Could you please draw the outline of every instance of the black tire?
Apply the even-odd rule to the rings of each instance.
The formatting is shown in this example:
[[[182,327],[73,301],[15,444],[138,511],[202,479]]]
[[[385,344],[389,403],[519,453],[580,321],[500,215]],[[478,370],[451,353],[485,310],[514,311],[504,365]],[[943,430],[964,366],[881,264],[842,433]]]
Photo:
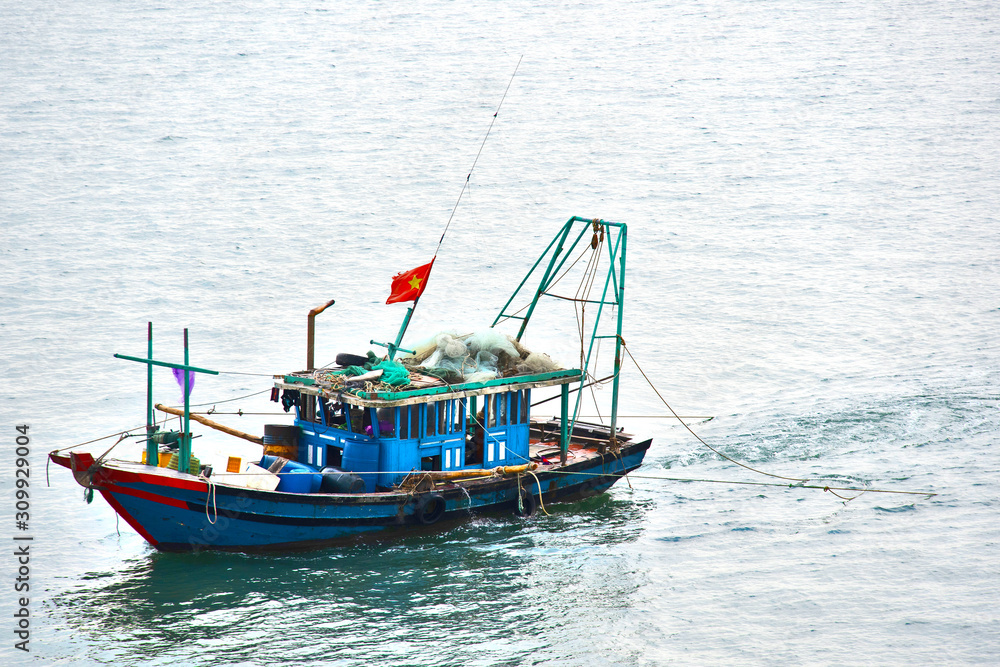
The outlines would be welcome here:
[[[444,515],[446,508],[446,503],[444,497],[436,493],[432,493],[421,496],[417,502],[414,515],[421,524],[428,525],[435,523]]]
[[[523,487],[519,489],[520,499],[520,503],[515,504],[514,511],[516,516],[527,518],[533,516],[537,509],[537,498],[527,489]]]
[[[369,362],[369,357],[346,353],[338,353],[335,358],[335,363],[339,366],[345,367],[350,366],[362,366]]]

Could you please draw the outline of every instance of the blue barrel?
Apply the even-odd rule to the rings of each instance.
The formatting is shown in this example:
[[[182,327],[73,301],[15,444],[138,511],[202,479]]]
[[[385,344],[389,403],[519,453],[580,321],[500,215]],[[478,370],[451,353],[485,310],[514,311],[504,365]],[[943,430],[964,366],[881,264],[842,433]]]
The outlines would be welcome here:
[[[314,467],[294,461],[287,461],[278,473],[279,481],[276,491],[290,493],[318,493],[322,481],[322,475],[318,473]],[[260,461],[260,467],[269,468],[275,462],[276,457],[266,454]]]
[[[344,444],[341,466],[343,470],[355,473],[373,473],[378,471],[380,445],[379,441],[367,442],[349,440]],[[375,492],[377,474],[363,474],[359,476],[364,480],[366,492]]]

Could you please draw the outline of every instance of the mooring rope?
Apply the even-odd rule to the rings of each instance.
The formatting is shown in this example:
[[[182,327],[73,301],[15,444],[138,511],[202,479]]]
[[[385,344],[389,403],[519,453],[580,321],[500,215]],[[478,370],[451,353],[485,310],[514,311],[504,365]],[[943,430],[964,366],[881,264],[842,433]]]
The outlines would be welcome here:
[[[199,477],[205,481],[208,486],[208,493],[206,497],[205,512],[207,521],[212,525],[216,524],[218,517],[218,513],[216,501],[215,482],[203,474],[205,473],[199,473]],[[208,498],[211,497],[213,510],[215,517],[214,521],[209,515],[208,508]]]
[[[533,470],[529,470],[528,473],[532,475],[538,487],[539,503],[541,509],[546,516],[550,516],[545,507],[544,506],[543,495],[542,488],[539,479]]]

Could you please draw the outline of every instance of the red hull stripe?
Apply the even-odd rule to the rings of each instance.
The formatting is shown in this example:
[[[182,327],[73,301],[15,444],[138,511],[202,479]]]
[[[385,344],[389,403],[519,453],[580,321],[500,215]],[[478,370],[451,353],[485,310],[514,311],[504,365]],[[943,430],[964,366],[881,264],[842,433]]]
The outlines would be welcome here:
[[[113,492],[135,497],[149,501],[183,509],[188,509],[188,503],[174,498],[167,497],[141,490],[115,485],[108,485],[108,490]]]
[[[105,479],[120,484],[136,484],[140,483],[191,491],[207,492],[208,488],[207,483],[200,481],[192,481],[174,478],[160,475],[132,472],[104,466],[101,471]]]

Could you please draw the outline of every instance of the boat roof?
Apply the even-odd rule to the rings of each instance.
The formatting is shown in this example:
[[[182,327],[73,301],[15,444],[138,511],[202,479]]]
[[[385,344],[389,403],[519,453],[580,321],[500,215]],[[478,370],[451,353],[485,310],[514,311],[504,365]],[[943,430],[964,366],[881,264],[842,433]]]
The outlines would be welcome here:
[[[499,393],[518,390],[554,386],[580,381],[582,375],[579,369],[559,370],[541,373],[508,376],[486,381],[449,384],[438,378],[411,372],[411,385],[386,390],[382,384],[373,389],[369,386],[350,387],[342,384],[337,387],[330,368],[317,371],[300,371],[286,375],[275,375],[275,387],[366,407],[390,407]]]

